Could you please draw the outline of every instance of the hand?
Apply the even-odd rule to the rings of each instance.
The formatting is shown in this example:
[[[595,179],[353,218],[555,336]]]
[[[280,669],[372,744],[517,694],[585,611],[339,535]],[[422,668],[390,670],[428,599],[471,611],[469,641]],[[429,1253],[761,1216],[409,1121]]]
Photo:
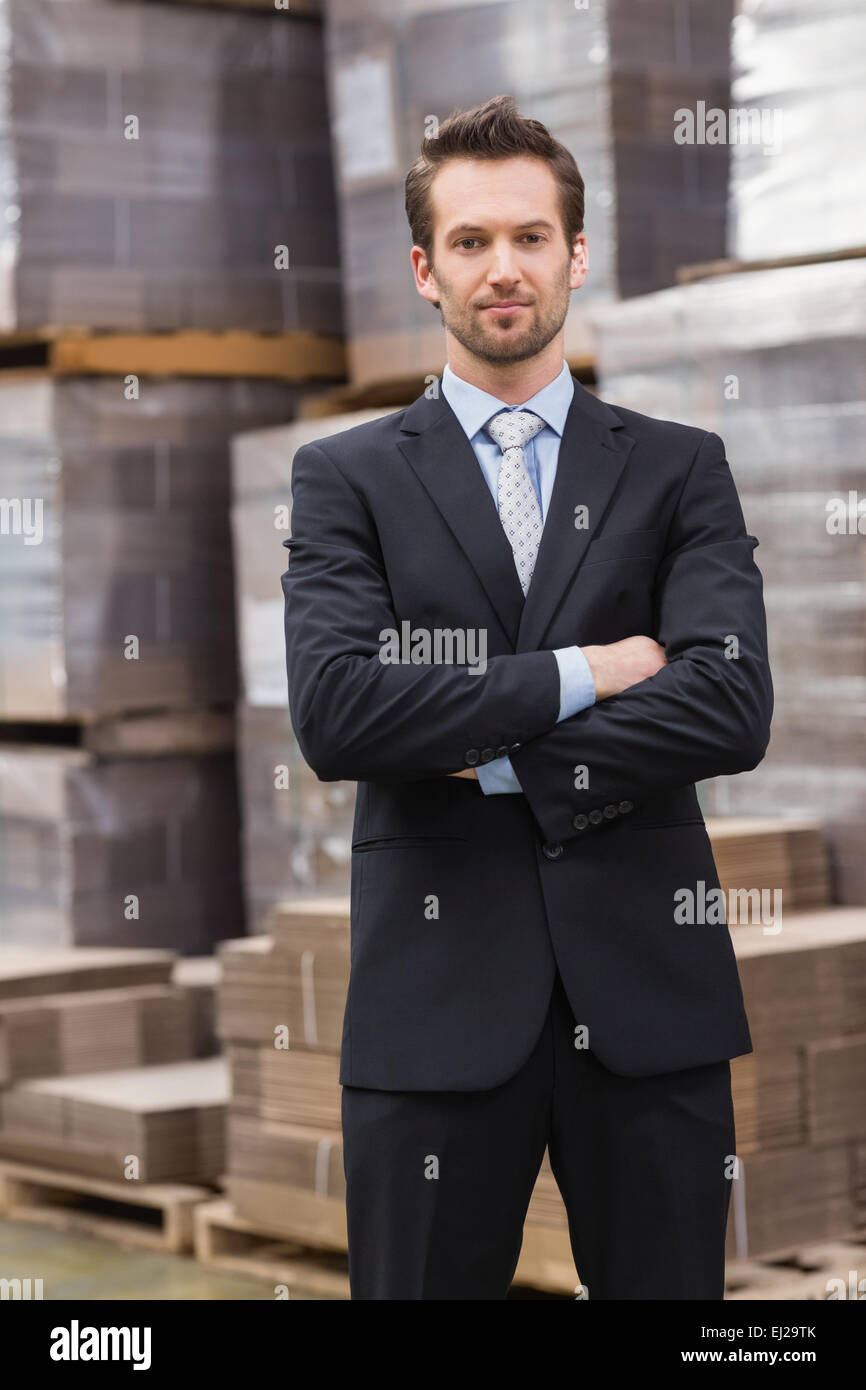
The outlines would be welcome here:
[[[450,776],[459,777],[477,777],[475,768],[468,768],[448,775]]]
[[[585,646],[580,648],[590,667],[596,690],[596,700],[600,701],[652,676],[667,664],[663,646],[647,636],[634,636],[609,645]]]

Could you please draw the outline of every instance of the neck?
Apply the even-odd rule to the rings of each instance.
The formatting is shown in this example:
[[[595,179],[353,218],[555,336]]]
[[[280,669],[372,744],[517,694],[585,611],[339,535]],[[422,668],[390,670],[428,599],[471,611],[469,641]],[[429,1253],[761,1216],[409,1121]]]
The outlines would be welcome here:
[[[560,375],[563,363],[563,335],[561,331],[538,355],[524,361],[500,363],[492,363],[480,358],[463,347],[450,333],[446,333],[447,343],[447,358],[450,369],[462,379],[509,405],[516,405],[530,399]]]

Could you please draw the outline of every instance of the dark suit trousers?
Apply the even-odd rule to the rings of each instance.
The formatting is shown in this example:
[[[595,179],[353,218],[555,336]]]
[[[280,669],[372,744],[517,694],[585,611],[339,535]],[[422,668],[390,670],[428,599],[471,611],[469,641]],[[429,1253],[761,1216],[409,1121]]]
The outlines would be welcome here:
[[[504,1300],[518,1261],[527,1207],[546,1146],[568,1214],[570,1240],[577,1270],[589,1299],[722,1300],[724,1292],[724,1245],[735,1137],[729,1060],[649,1077],[627,1078],[604,1069],[589,1049],[575,1047],[575,1021],[558,973],[544,1027],[528,1060],[509,1081],[488,1091],[402,1092],[343,1087],[342,1114],[352,1300]]]

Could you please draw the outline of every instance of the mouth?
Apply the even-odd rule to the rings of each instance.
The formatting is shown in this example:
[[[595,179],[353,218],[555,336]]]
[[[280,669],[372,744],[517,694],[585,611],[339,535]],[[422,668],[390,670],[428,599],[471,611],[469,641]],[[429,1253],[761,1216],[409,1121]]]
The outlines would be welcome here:
[[[484,307],[483,311],[491,314],[494,316],[504,316],[514,314],[529,306],[520,302],[505,302]]]

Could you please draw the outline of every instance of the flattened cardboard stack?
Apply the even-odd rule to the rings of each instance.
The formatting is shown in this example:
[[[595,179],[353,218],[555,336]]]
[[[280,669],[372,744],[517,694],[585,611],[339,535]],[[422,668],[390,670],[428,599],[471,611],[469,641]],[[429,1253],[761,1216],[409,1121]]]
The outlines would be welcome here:
[[[612,403],[715,431],[724,441],[749,531],[760,541],[754,557],[763,575],[775,703],[771,741],[764,761],[753,771],[707,784],[707,812],[716,815],[820,816],[831,848],[832,901],[855,904],[866,902],[866,676],[866,537],[858,527],[856,500],[866,489],[866,390],[863,367],[866,326],[866,258],[723,275],[622,303],[599,315],[600,396]]]
[[[225,1058],[197,1055],[209,1043],[202,1025],[204,996],[208,987],[203,969],[194,983],[172,979],[178,959],[169,951],[77,949],[73,951],[0,947],[0,1156],[107,1178],[131,1177],[143,1182],[213,1180],[223,1168],[225,1106],[230,1076]]]
[[[396,6],[391,0],[334,0],[326,7],[327,68],[336,144],[345,307],[352,379],[359,383],[442,371],[444,344],[438,311],[416,294],[409,259],[412,240],[404,209],[404,179],[434,118],[441,122],[454,109],[472,107],[499,93],[513,93],[522,114],[541,121],[573,152],[587,187],[586,229],[591,247],[590,279],[573,301],[566,325],[566,355],[580,358],[593,351],[587,305],[673,283],[677,264],[724,255],[728,146],[674,141],[675,111],[698,103],[727,108],[729,101],[729,28],[733,5],[680,0],[597,0],[586,6],[562,5],[556,0],[416,0]]]
[[[707,816],[706,822],[720,883],[729,904],[733,892],[770,894],[769,902],[778,901],[782,911],[802,910],[829,904],[830,882],[828,855],[821,822],[815,818],[741,817]],[[734,915],[729,910],[727,920],[735,926]]]
[[[216,1034],[216,1015],[218,988],[221,972],[219,960],[213,955],[175,960],[172,978],[173,984],[180,988],[188,998],[193,1015],[193,1055],[200,1057],[212,1055],[220,1050]]]
[[[728,1245],[731,1257],[770,1253],[800,1243],[844,1235],[866,1224],[856,1173],[858,1147],[866,1137],[866,908],[832,908],[786,917],[778,934],[765,934],[760,926],[739,927],[733,934],[755,1053],[732,1060],[742,1177],[733,1183]]]
[[[218,1028],[231,1067],[232,1095],[228,1117],[228,1164],[223,1184],[238,1213],[265,1230],[345,1250],[345,1188],[340,1131],[339,1053],[349,969],[349,899],[318,899],[279,904],[267,918],[271,935],[222,944],[219,951],[222,973],[219,997]]]
[[[175,1181],[214,1181],[223,1169],[225,1109],[229,1094],[229,1078],[225,1058],[217,1057],[141,1068],[22,1082],[0,1093],[0,1144],[7,1155],[109,1178],[132,1177],[142,1182]]]
[[[190,1057],[194,1048],[193,1014],[187,994],[169,985],[42,996],[35,1000],[0,1002],[0,1085],[45,1076],[63,1076],[115,1067],[128,1068],[143,1064],[166,1063]]]
[[[355,802],[355,783],[321,783],[304,762],[292,730],[287,704],[283,593],[279,579],[288,567],[289,553],[282,543],[291,532],[291,474],[294,455],[301,446],[390,413],[386,410],[366,410],[240,434],[232,440],[233,507],[232,512],[236,582],[236,612],[243,696],[238,706],[238,766],[242,807],[244,883],[248,932],[262,932],[267,911],[283,898],[348,891],[350,844]]]
[[[23,946],[13,947],[0,945],[0,1001],[30,999],[41,995],[137,986],[167,984],[172,976],[174,953],[169,951],[98,948],[57,949],[53,950]]]
[[[800,1243],[845,1235],[866,1219],[866,1207],[860,1212],[855,1166],[859,1154],[866,1157],[866,909],[828,908],[787,913],[775,935],[754,924],[732,928],[755,1051],[731,1062],[740,1173],[732,1186],[728,1256],[758,1256]],[[340,1139],[339,1053],[349,966],[349,899],[281,903],[269,916],[270,935],[222,945],[218,1027],[233,1071],[225,1187],[240,1216],[282,1235],[341,1248],[345,1237],[345,1186]],[[565,1209],[546,1154],[529,1207],[527,1225],[567,1232]],[[273,1045],[288,1036],[288,1048]]]
[[[0,743],[0,944],[118,946],[168,946],[190,955],[210,953],[216,940],[237,934],[242,917],[236,824],[237,816],[232,754],[99,760],[84,750],[58,746]]]
[[[178,327],[342,332],[338,247],[320,23],[280,11],[235,12],[177,5],[105,3],[101,0],[3,0],[0,10],[0,103],[4,140],[4,190],[19,217],[3,221],[0,293],[0,329],[70,323],[141,331]],[[289,249],[284,269],[275,264],[279,246]]]

